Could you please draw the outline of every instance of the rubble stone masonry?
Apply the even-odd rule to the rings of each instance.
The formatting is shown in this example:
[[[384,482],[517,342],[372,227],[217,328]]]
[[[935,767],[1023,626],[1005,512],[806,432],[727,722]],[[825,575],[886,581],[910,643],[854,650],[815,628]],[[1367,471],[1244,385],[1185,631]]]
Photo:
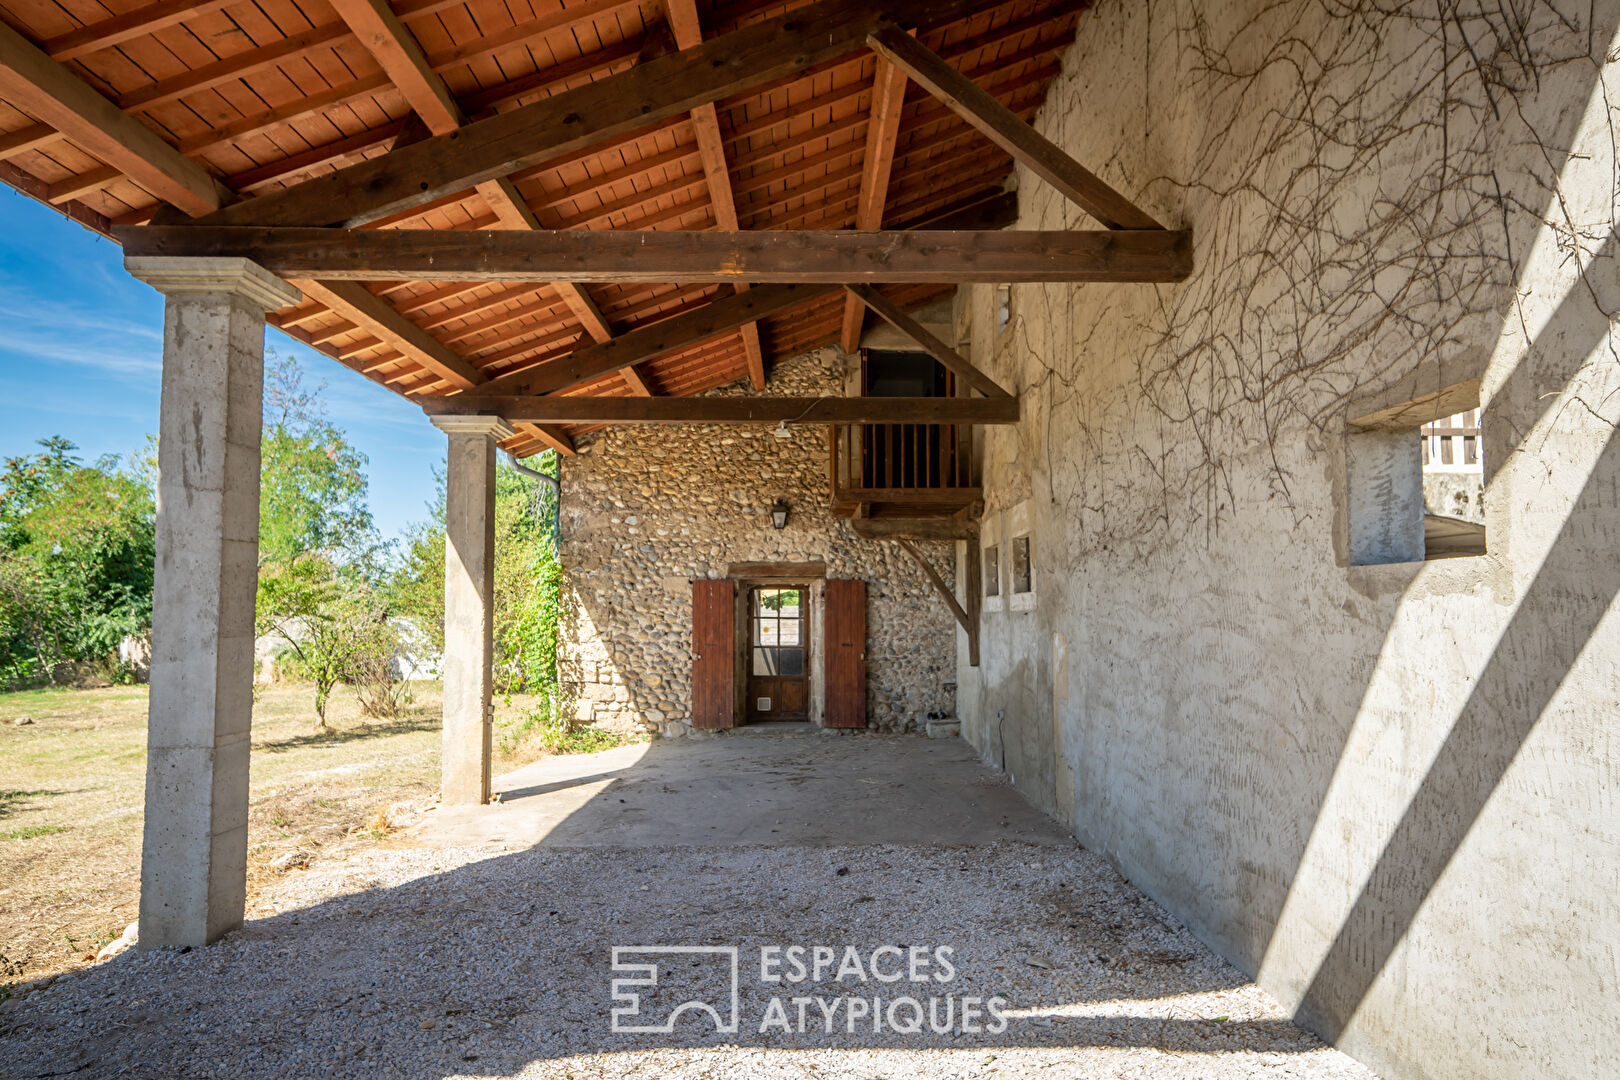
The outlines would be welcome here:
[[[731,564],[749,562],[824,562],[828,578],[858,578],[868,582],[867,700],[870,726],[892,733],[920,729],[929,713],[954,714],[956,623],[913,562],[892,542],[861,539],[830,513],[827,428],[794,425],[790,439],[779,439],[768,426],[650,425],[606,428],[577,439],[579,455],[562,463],[562,514],[565,612],[560,657],[561,680],[578,719],[610,728],[682,735],[689,731],[693,578],[725,578]],[[770,372],[767,396],[835,395],[843,393],[846,358],[835,348],[778,363]],[[948,546],[920,545],[949,583],[955,571]],[[779,498],[791,506],[787,528],[774,530],[768,511]],[[812,667],[820,664],[822,642],[812,639]],[[742,393],[737,385],[716,394]]]

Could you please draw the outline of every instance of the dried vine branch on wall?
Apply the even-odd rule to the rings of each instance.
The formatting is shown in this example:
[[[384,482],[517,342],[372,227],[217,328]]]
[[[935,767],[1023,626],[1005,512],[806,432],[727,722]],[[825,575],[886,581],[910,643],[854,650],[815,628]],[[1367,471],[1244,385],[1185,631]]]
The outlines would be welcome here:
[[[1611,184],[1608,220],[1584,222],[1564,208],[1559,183],[1569,148],[1555,144],[1608,74],[1612,91],[1620,57],[1606,56],[1619,17],[1589,0],[1336,0],[1214,5],[1166,0],[1141,5],[1098,5],[1081,23],[1073,74],[1056,83],[1041,126],[1173,221],[1191,223],[1197,241],[1196,274],[1186,285],[1156,291],[1020,286],[1010,346],[1042,367],[1028,394],[1047,409],[1048,493],[1078,524],[1072,543],[1088,549],[1133,548],[1200,531],[1209,542],[1240,507],[1282,506],[1296,528],[1320,512],[1321,501],[1300,496],[1301,479],[1321,481],[1322,433],[1334,430],[1349,399],[1386,386],[1427,362],[1461,379],[1480,374],[1512,316],[1526,255],[1539,232],[1554,228],[1574,258],[1613,241],[1615,191]],[[1134,102],[1101,78],[1094,57],[1133,54],[1145,65]],[[1078,211],[1031,181],[1022,187],[1045,227],[1086,226]],[[1589,280],[1591,300],[1612,322],[1607,348],[1618,362],[1613,284]],[[1612,258],[1586,275],[1615,273]]]

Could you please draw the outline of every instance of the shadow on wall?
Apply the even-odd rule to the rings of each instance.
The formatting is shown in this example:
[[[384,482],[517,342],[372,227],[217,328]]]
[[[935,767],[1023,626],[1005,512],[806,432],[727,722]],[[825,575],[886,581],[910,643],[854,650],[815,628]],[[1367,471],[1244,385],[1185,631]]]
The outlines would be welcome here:
[[[1336,1041],[1341,1036],[1548,706],[1620,592],[1620,561],[1610,556],[1620,512],[1620,442],[1611,432],[1532,582],[1520,595],[1516,610],[1312,979],[1297,1015],[1300,1020]],[[1545,404],[1537,420],[1564,394],[1545,392],[1547,380],[1566,392],[1578,374],[1579,360],[1591,355],[1611,332],[1610,324],[1584,287],[1569,293],[1498,393],[1501,399],[1521,401],[1531,395]],[[1610,273],[1620,264],[1620,244],[1612,234],[1593,262]],[[1562,357],[1569,361],[1563,372],[1535,367],[1537,358]],[[1540,424],[1525,422],[1521,430],[1527,435]]]
[[[1620,247],[1612,230],[1612,175],[1603,179],[1605,208],[1579,205],[1598,193],[1565,170],[1605,171],[1613,114],[1614,42],[1620,7],[1571,5],[1590,26],[1591,54],[1557,63],[1541,101],[1493,100],[1510,118],[1515,108],[1530,131],[1521,177],[1482,171],[1488,223],[1467,236],[1493,256],[1505,253],[1495,321],[1447,355],[1487,355],[1522,326],[1533,337],[1502,346],[1487,381],[1494,453],[1486,463],[1519,490],[1504,490],[1491,513],[1504,527],[1476,566],[1480,578],[1469,606],[1436,600],[1433,577],[1461,580],[1468,567],[1376,568],[1381,583],[1405,582],[1406,589],[1294,589],[1281,571],[1268,581],[1225,577],[1221,565],[1188,541],[1175,582],[1144,589],[1163,622],[1143,628],[1143,610],[1112,610],[1095,598],[1129,599],[1129,584],[1075,584],[1073,600],[1055,573],[1043,606],[1074,615],[1072,625],[1040,625],[1074,635],[1089,676],[1065,704],[1043,666],[1054,650],[1037,636],[1030,651],[993,659],[1012,674],[983,693],[981,744],[990,762],[1037,777],[1056,708],[1077,762],[1074,803],[1063,807],[1133,878],[1194,924],[1205,938],[1252,967],[1273,987],[1281,982],[1299,1003],[1296,1018],[1402,1075],[1464,1075],[1483,1060],[1501,1074],[1555,1061],[1581,1076],[1577,1055],[1590,1055],[1615,1017],[1613,898],[1601,895],[1613,800],[1602,788],[1606,754],[1612,753],[1614,626],[1603,624],[1620,593],[1620,448],[1613,432]],[[1470,853],[1436,892],[1494,795],[1512,793],[1518,834],[1487,850],[1528,852],[1537,841],[1559,869],[1585,858],[1575,881],[1536,880],[1537,867]],[[1106,410],[1112,402],[1051,378],[1029,391],[1025,442],[1018,449],[1040,453],[1039,403],[1049,415]],[[1543,719],[1562,721],[1561,691],[1582,703],[1577,732],[1526,770],[1508,775]],[[1390,167],[1389,189],[1432,183],[1408,158]],[[1606,117],[1593,154],[1579,126],[1589,97]],[[1204,227],[1199,247],[1213,258],[1244,238]],[[1561,974],[1587,995],[1568,1018],[1555,1002]],[[1264,978],[1275,953],[1291,953],[1299,981]],[[1446,623],[1465,608],[1489,633],[1463,634]],[[1509,908],[1537,908],[1561,923],[1531,928]],[[1433,922],[1419,913],[1438,894],[1449,906]],[[1423,655],[1412,648],[1433,648],[1435,673],[1424,685]],[[1031,471],[1036,493],[1066,479]],[[1446,78],[1492,78],[1464,63]],[[1564,212],[1589,231],[1577,241],[1562,223]],[[1551,206],[1525,204],[1534,183]],[[1370,358],[1395,369],[1397,349]],[[1098,318],[1100,339],[1119,323]],[[1301,537],[1322,521],[1293,523]]]
[[[1095,856],[1066,843],[884,846],[845,839],[844,846],[611,848],[601,843],[640,784],[665,782],[664,766],[686,746],[656,743],[536,847],[257,919],[215,947],[124,954],[16,1001],[0,1037],[6,1059],[44,1071],[131,1075],[307,1075],[313,1071],[433,1080],[464,1072],[513,1076],[535,1061],[625,1055],[660,1048],[695,1048],[707,1057],[719,1046],[784,1050],[923,1048],[975,1055],[999,1048],[1148,1048],[1207,1057],[1241,1051],[1289,1054],[1317,1052],[1322,1046],[1284,1019],[1204,1016],[1176,1003],[1182,995],[1237,990],[1249,981],[1205,949]],[[805,993],[897,996],[892,984],[767,985],[757,979],[757,947],[801,942],[860,946],[925,942],[955,946],[957,977],[941,990],[912,988],[920,996],[1009,994],[1014,1013],[1005,1032],[972,1035],[839,1032],[807,1037],[758,1033],[771,996]],[[739,1033],[722,1035],[693,1015],[667,1033],[626,1035],[611,1028],[613,946],[737,944],[743,952]],[[642,1004],[654,1023],[690,993],[722,989],[684,965],[666,964],[662,989],[648,990]],[[915,903],[923,875],[957,890],[955,904]],[[56,1010],[75,1013],[94,1001],[94,1024],[66,1023]],[[551,845],[558,833],[597,841],[591,846]],[[991,784],[990,802],[1019,799],[1005,785]],[[1052,992],[1059,977],[1087,989]],[[1005,918],[1011,904],[1035,924]],[[849,783],[857,778],[839,773],[819,779]]]

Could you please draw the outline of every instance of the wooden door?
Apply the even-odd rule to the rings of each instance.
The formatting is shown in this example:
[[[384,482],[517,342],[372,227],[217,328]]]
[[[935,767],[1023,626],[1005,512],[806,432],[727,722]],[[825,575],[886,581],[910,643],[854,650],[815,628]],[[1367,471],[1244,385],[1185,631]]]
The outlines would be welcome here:
[[[735,614],[735,582],[730,580],[704,580],[693,581],[693,626],[692,725],[700,729],[725,729],[735,726],[736,683]]]
[[[866,582],[858,580],[828,579],[825,584],[823,606],[825,691],[825,726],[832,728],[863,728],[867,727],[866,704]]]
[[[747,681],[744,714],[748,723],[771,721],[805,721],[809,714],[808,673],[811,660],[807,630],[809,589],[798,586],[755,586],[749,590]]]

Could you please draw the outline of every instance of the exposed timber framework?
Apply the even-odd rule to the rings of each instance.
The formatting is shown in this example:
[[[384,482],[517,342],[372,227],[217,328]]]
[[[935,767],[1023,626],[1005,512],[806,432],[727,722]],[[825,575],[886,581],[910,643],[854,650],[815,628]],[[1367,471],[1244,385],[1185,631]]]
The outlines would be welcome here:
[[[579,435],[603,424],[815,424],[829,428],[831,508],[861,537],[898,541],[917,562],[978,653],[977,554],[961,602],[913,541],[971,539],[983,498],[972,471],[974,428],[1019,422],[1020,400],[913,315],[968,282],[1165,283],[1192,272],[1192,237],[1166,228],[1030,127],[1087,0],[820,0],[589,0],[518,20],[497,0],[286,0],[275,14],[247,0],[162,0],[100,21],[80,22],[53,4],[24,8],[0,30],[0,179],[124,245],[127,269],[166,295],[157,570],[140,947],[205,943],[240,925],[244,913],[252,636],[263,327],[268,323],[420,405],[447,439],[443,801],[472,805],[489,799],[496,454],[575,453]],[[767,394],[773,362],[837,343],[857,351],[869,315],[890,325],[939,366],[923,395],[881,397],[860,395],[813,397]],[[842,674],[827,708],[831,726],[864,725],[865,583],[828,580]],[[1054,232],[1006,231],[1018,215],[1007,181],[1018,163],[1073,201],[1098,227]],[[750,393],[705,394],[742,383]]]
[[[770,359],[836,340],[853,351],[868,312],[893,325],[945,365],[968,393],[995,400],[1011,396],[905,313],[964,281],[1174,282],[1191,271],[1191,237],[1164,228],[1028,124],[1084,0],[899,0],[879,8],[856,0],[822,0],[773,15],[765,4],[594,0],[533,22],[461,37],[430,16],[458,7],[445,0],[334,0],[337,20],[207,59],[144,83],[103,62],[152,49],[169,28],[220,17],[231,3],[161,4],[82,28],[0,32],[0,96],[18,112],[0,142],[4,178],[119,239],[130,257],[246,258],[300,287],[303,302],[268,318],[282,329],[430,408],[451,395],[517,422],[508,451],[572,450],[572,437],[596,424],[706,417],[711,406],[580,404],[578,398],[686,398],[739,378],[762,391]],[[1058,233],[999,232],[1017,212],[1001,181],[1018,161],[1084,209],[1102,228]],[[326,89],[254,109],[240,99],[249,78],[273,77],[332,56],[356,74]],[[379,103],[371,126],[323,141],[299,125]],[[961,423],[1005,422],[1013,410],[963,404]],[[592,33],[603,47],[564,58],[555,42]],[[197,129],[202,102],[228,102],[227,117]],[[823,422],[859,422],[859,407],[812,410]],[[491,83],[486,65],[497,56],[512,77]]]

